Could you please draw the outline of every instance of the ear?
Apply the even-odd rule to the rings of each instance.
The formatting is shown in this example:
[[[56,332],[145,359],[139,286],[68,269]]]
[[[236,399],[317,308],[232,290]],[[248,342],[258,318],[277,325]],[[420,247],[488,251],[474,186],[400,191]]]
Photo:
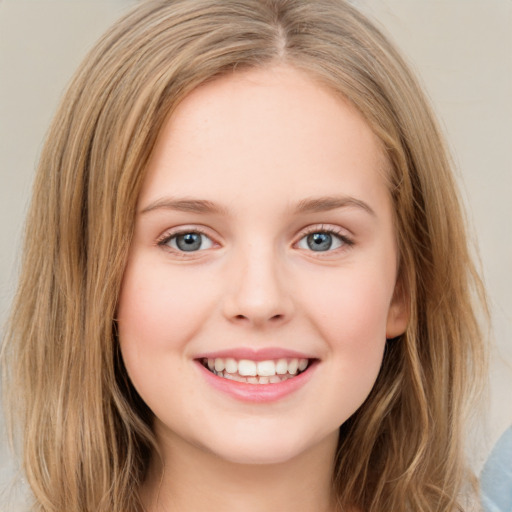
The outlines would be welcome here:
[[[396,283],[391,303],[388,312],[386,327],[386,339],[392,339],[403,334],[407,327],[410,317],[409,294],[403,282],[403,279],[399,276]]]

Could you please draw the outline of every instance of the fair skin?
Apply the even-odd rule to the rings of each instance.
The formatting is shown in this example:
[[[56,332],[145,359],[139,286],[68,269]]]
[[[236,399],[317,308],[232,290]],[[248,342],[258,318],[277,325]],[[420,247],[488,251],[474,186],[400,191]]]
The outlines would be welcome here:
[[[386,338],[396,337],[406,329],[407,315],[397,290],[397,254],[391,202],[385,181],[387,161],[374,134],[353,106],[302,73],[284,65],[236,73],[195,89],[178,107],[163,128],[151,158],[139,200],[135,231],[120,296],[118,322],[122,355],[132,383],[155,415],[154,429],[163,459],[155,458],[142,494],[147,511],[246,511],[288,510],[314,512],[335,510],[330,482],[339,426],[356,411],[368,395],[379,372]],[[278,373],[279,360],[285,360],[285,372]],[[228,373],[227,360],[236,363]]]

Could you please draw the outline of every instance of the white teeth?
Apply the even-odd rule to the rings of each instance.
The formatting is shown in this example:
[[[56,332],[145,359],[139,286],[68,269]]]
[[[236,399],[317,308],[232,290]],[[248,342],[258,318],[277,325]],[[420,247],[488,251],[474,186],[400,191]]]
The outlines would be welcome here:
[[[283,375],[287,373],[288,369],[288,363],[286,359],[280,359],[277,361],[276,368],[276,373],[280,375]]]
[[[289,372],[292,376],[293,375],[297,374],[298,370],[298,363],[299,365],[298,359],[293,359],[289,362],[288,367],[288,374]]]
[[[272,376],[276,374],[276,366],[274,362],[274,361],[269,360],[267,361],[259,361],[257,364],[257,371],[258,375],[267,377],[268,376]]]
[[[237,374],[231,374],[224,371],[218,372],[214,370],[213,373],[218,376],[226,379],[235,381],[240,382],[254,384],[262,384],[277,383],[286,380],[292,377],[289,375],[280,377],[278,376],[267,377],[265,376],[260,377],[254,376],[244,377]]]
[[[254,361],[246,360],[240,360],[238,363],[238,373],[243,376],[256,376],[257,372],[257,367],[255,362]]]
[[[222,377],[232,380],[244,382],[266,384],[280,382],[294,376],[299,372],[303,372],[308,366],[310,360],[303,358],[293,358],[288,360],[284,358],[277,360],[254,361],[246,359],[238,360],[231,358],[209,358],[203,360],[203,364],[208,367],[210,371]]]
[[[238,369],[238,365],[235,359],[229,358],[228,357],[225,361],[225,371],[232,374],[237,373]]]

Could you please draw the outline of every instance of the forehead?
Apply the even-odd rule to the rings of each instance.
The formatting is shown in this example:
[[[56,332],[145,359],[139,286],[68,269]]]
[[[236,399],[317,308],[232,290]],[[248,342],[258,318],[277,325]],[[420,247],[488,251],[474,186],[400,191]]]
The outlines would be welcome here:
[[[200,191],[215,198],[231,189],[256,199],[271,195],[273,190],[282,194],[277,184],[286,183],[286,194],[309,195],[324,195],[332,192],[331,188],[350,188],[351,193],[371,195],[373,189],[384,187],[387,162],[378,139],[355,107],[342,97],[298,70],[283,65],[270,68],[237,72],[200,86],[183,100],[164,125],[149,163],[140,201],[153,199],[165,189],[174,194],[195,196]]]

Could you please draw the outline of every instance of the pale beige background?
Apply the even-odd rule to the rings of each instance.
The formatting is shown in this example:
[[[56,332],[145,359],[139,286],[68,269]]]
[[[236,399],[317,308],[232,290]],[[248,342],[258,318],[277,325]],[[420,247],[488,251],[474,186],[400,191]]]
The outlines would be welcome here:
[[[440,116],[454,154],[475,234],[478,241],[492,307],[496,344],[493,361],[489,410],[486,414],[488,429],[479,433],[479,447],[474,451],[477,468],[491,444],[512,420],[512,74],[512,0],[360,0],[354,2],[380,21],[395,40],[420,74]],[[26,210],[35,165],[44,135],[65,85],[87,50],[108,25],[135,2],[128,0],[0,0],[0,321],[4,321],[15,283],[23,218]],[[0,432],[0,510],[13,511],[20,506],[11,505],[4,510],[5,486],[13,474],[13,462],[5,447],[4,436]]]

